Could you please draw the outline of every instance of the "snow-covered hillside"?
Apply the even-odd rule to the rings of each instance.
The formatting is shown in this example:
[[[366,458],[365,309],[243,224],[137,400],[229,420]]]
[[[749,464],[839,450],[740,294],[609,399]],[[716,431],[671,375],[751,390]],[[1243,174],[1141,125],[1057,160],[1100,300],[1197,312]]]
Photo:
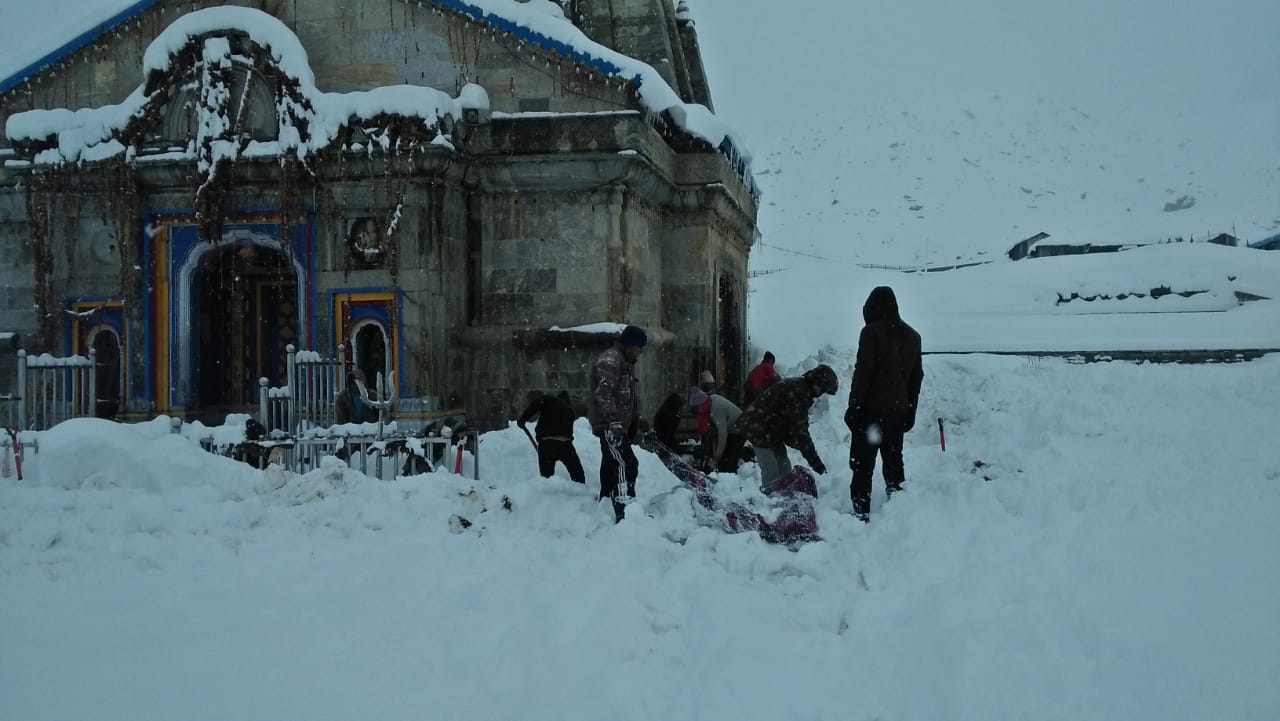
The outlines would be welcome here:
[[[1007,250],[1011,243],[1044,230],[1060,242],[1144,242],[1233,231],[1244,240],[1258,240],[1280,229],[1280,90],[1274,82],[1280,59],[1273,35],[1280,20],[1280,5],[1262,0],[1170,8],[1166,3],[1087,0],[1066,4],[908,0],[873,9],[858,4],[813,1],[781,6],[771,0],[691,0],[718,112],[740,127],[755,152],[760,183],[768,195],[761,219],[769,268],[784,265],[786,258],[768,257],[767,246],[868,263],[899,265],[935,264]],[[1196,200],[1188,210],[1163,211],[1185,195]]]
[[[1049,96],[1031,97],[937,95],[908,101],[875,101],[845,110],[789,114],[761,122],[753,137],[756,176],[765,196],[760,219],[764,241],[752,259],[760,269],[808,265],[802,253],[840,262],[916,267],[938,266],[1002,256],[1018,241],[1044,231],[1053,243],[1088,244],[1153,243],[1173,238],[1202,241],[1223,232],[1254,241],[1280,230],[1280,101],[1233,108],[1210,127],[1197,127],[1204,118],[1170,117],[1153,126],[1152,118],[1120,108],[1066,105]]]
[[[0,719],[91,718],[100,721],[365,718],[1124,719],[1271,721],[1280,707],[1280,576],[1273,558],[1280,545],[1280,457],[1270,452],[1276,416],[1267,388],[1280,386],[1280,358],[1217,366],[1086,365],[985,356],[931,356],[918,427],[907,438],[908,492],[886,504],[878,477],[870,526],[849,516],[840,396],[815,413],[818,450],[834,471],[820,479],[819,524],[825,540],[794,551],[696,525],[688,495],[653,457],[642,453],[638,508],[619,526],[594,498],[598,447],[580,426],[576,444],[588,468],[588,487],[536,476],[532,448],[515,428],[483,437],[481,483],[444,473],[381,482],[333,467],[300,477],[274,477],[203,453],[159,423],[128,427],[81,420],[42,435],[26,481],[0,484]],[[731,495],[757,483],[753,466],[738,477],[721,475],[718,493]],[[808,360],[829,362],[847,380],[851,356],[831,352]],[[453,513],[476,522],[460,534],[449,530]],[[939,450],[937,417],[945,419],[947,451]]]

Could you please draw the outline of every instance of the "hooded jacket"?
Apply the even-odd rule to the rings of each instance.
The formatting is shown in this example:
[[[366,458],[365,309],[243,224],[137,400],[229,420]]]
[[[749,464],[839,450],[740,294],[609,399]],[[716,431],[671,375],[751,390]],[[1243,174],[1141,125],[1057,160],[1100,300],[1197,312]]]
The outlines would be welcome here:
[[[815,399],[815,391],[834,394],[838,384],[834,372],[827,366],[821,365],[806,372],[802,377],[786,379],[767,388],[740,416],[729,431],[744,436],[754,447],[769,448],[789,446],[799,451],[810,465],[822,466],[809,431],[809,411]]]
[[[863,308],[865,325],[860,335],[858,350],[850,389],[849,408],[857,414],[869,414],[881,416],[914,416],[923,379],[920,335],[901,319],[895,295],[890,287],[880,286],[871,291]]]
[[[775,368],[773,363],[766,361],[762,361],[749,372],[745,384],[745,388],[756,393],[762,392],[766,388],[782,380]]]

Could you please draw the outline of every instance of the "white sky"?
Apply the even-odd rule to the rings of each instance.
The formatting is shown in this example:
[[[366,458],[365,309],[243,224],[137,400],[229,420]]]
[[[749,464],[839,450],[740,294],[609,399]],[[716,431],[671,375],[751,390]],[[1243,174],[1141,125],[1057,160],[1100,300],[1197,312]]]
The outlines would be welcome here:
[[[589,485],[537,478],[531,445],[515,428],[483,437],[480,483],[444,473],[382,482],[333,467],[295,478],[207,456],[159,422],[129,428],[82,420],[41,435],[18,483],[1,448],[0,573],[0,721],[57,718],[116,720],[508,718],[601,719],[1120,719],[1273,721],[1280,706],[1279,462],[1274,442],[1280,359],[1206,366],[1071,363],[984,355],[928,356],[918,427],[907,437],[908,492],[885,505],[878,476],[870,527],[849,517],[842,393],[818,405],[812,426],[818,449],[832,472],[819,479],[819,528],[825,539],[794,552],[696,525],[687,495],[653,457],[642,453],[638,508],[619,526],[595,499],[599,448],[581,423],[576,437]],[[1180,245],[1069,259],[993,263],[973,270],[924,275],[858,268],[857,263],[912,265],[992,258],[1039,229],[1065,240],[1203,233],[1238,226],[1259,234],[1280,216],[1276,175],[1275,3],[1026,5],[1009,2],[860,4],[692,0],[720,112],[752,139],[765,196],[755,268],[788,268],[752,281],[752,339],[772,347],[788,373],[826,361],[847,386],[862,300],[873,285],[890,283],[932,350],[1206,348],[1280,343],[1277,300],[1235,306],[1235,291],[1280,298],[1280,253]],[[0,75],[19,48],[89,6],[82,0],[0,4]],[[1057,304],[1057,296],[1147,292],[1158,284],[1201,294]],[[751,467],[718,483],[720,497],[762,503]],[[1240,112],[1166,114],[1174,84],[1189,110],[1239,100]],[[1163,214],[1167,193],[1196,195],[1195,209]],[[448,530],[455,513],[477,524],[459,535]],[[947,452],[938,447],[937,418],[945,419]]]

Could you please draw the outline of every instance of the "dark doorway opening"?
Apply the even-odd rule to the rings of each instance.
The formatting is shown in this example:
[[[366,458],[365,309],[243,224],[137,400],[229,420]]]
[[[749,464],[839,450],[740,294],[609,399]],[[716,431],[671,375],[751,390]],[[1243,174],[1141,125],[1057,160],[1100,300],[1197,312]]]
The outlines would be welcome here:
[[[122,393],[122,365],[121,348],[118,336],[113,329],[102,327],[93,332],[90,343],[95,358],[94,379],[95,395],[95,417],[109,419],[115,418],[120,409]]]
[[[376,391],[378,374],[383,374],[384,384],[390,384],[388,360],[388,339],[385,331],[377,322],[369,322],[359,327],[355,334],[354,343],[354,361],[368,387]]]
[[[196,360],[194,371],[199,406],[206,411],[248,411],[258,403],[259,378],[266,378],[270,386],[283,386],[287,381],[287,346],[297,340],[298,315],[296,278],[289,260],[280,251],[245,242],[232,245],[204,254],[193,277],[194,313],[192,335]]]

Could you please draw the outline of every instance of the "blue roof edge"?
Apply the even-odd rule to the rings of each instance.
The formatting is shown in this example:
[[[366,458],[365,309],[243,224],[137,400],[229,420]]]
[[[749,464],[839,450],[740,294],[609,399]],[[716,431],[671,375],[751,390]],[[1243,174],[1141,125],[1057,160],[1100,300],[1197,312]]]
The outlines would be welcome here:
[[[545,48],[595,68],[606,74],[621,75],[622,68],[606,60],[583,52],[549,37],[519,25],[505,18],[495,15],[462,0],[428,0],[435,4],[458,12],[527,40]],[[141,0],[87,30],[66,43],[0,82],[0,93],[7,92],[84,47],[104,33],[130,20],[164,0]],[[639,83],[639,77],[631,79]]]
[[[608,61],[581,51],[573,47],[523,26],[519,25],[508,19],[488,12],[463,0],[429,0],[434,4],[453,10],[532,42],[540,46],[593,67],[607,74],[621,75],[622,68]],[[638,83],[639,77],[631,79]]]
[[[141,0],[104,21],[95,25],[66,43],[0,82],[0,94],[6,93],[33,77],[40,72],[54,65],[87,45],[102,34],[124,23],[163,0]]]

